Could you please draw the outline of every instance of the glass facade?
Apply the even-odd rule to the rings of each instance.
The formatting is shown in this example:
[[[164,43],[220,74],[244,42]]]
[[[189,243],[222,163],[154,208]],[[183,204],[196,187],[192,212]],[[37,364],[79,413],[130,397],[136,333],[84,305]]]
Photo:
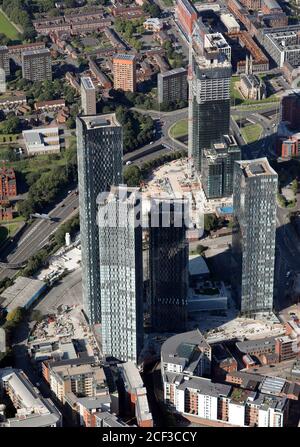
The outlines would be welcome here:
[[[177,198],[177,205],[174,205],[175,201],[168,200],[164,201],[153,200],[152,202],[149,225],[149,259],[150,281],[151,313],[151,320],[152,330],[161,332],[182,331],[186,331],[187,315],[188,273],[188,245],[186,237],[186,229],[183,217],[183,209],[185,202]],[[163,226],[164,219],[170,226]]]
[[[258,312],[271,311],[273,307],[274,266],[275,258],[276,213],[277,174],[269,165],[268,160],[266,158],[256,160],[235,162],[234,182],[235,186],[233,197],[234,219],[232,251],[233,251],[233,285],[239,301],[241,312],[247,315],[251,315]]]
[[[136,363],[143,344],[143,271],[142,248],[142,225],[136,225],[137,208],[142,206],[136,196],[138,188],[128,188],[128,197],[121,200],[118,195],[120,188],[114,187],[106,201],[98,201],[99,246],[100,262],[101,313],[102,347],[104,355],[111,356],[123,361],[132,361]]]
[[[99,251],[99,246],[97,220],[97,208],[96,201],[99,193],[109,190],[111,185],[122,183],[122,168],[123,154],[122,129],[114,115],[101,115],[97,116],[81,117],[77,118],[77,138],[78,172],[79,204],[82,262],[82,281],[84,310],[91,324],[99,323],[101,318],[100,301]]]
[[[210,60],[203,57],[190,56],[192,76],[189,82],[189,120],[190,124],[189,131],[189,156],[193,158],[195,168],[198,173],[201,173],[202,151],[206,148],[210,148],[212,144],[220,140],[222,136],[229,133],[230,121],[230,89],[231,65],[224,55],[218,54],[214,59]]]

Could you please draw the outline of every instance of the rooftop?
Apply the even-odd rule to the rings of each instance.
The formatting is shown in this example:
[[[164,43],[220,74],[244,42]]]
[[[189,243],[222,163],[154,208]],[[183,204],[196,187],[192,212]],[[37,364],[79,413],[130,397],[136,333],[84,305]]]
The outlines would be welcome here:
[[[121,60],[134,61],[135,59],[135,55],[131,54],[123,53],[119,53],[117,54],[112,58],[115,60]]]
[[[277,173],[274,170],[270,165],[267,158],[266,157],[258,159],[250,160],[237,161],[236,163],[238,163],[243,172],[244,176],[250,178],[250,177],[254,177],[262,175],[275,176],[277,177]]]
[[[92,81],[90,77],[82,77],[81,80],[82,86],[83,84],[84,89],[89,90],[95,90],[95,88]]]
[[[45,287],[45,283],[42,281],[30,278],[20,276],[16,278],[16,279],[13,285],[9,287],[1,294],[0,299],[0,303],[1,307],[6,308],[8,312],[14,308],[19,307],[25,307],[32,298],[33,296],[37,294]]]
[[[120,123],[117,121],[115,113],[109,113],[111,114],[106,114],[90,116],[81,116],[77,118],[86,126],[86,128],[89,130],[100,128],[109,127],[121,127]]]
[[[191,370],[194,364],[194,363],[198,364],[199,357],[201,354],[198,348],[210,349],[210,345],[206,341],[200,331],[197,329],[195,330],[175,335],[167,339],[163,344],[161,348],[161,352],[162,362],[168,363],[181,364],[184,368],[187,364],[187,369]]]

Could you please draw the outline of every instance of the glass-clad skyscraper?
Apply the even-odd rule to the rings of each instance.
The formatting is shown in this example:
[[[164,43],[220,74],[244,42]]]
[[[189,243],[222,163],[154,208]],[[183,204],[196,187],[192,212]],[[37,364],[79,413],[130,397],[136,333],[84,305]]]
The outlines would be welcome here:
[[[102,349],[105,356],[112,356],[123,361],[132,361],[136,363],[143,344],[143,271],[142,248],[142,228],[140,220],[141,216],[141,201],[137,188],[129,188],[125,186],[111,187],[111,191],[107,196],[99,195],[98,200],[99,251],[100,263],[100,282],[102,337]]]
[[[186,331],[187,315],[188,273],[188,243],[186,237],[187,209],[187,201],[180,198],[176,199],[159,199],[152,199],[149,217],[149,265],[150,287],[150,310],[152,330],[161,332],[180,331]]]
[[[233,273],[232,277],[234,289],[240,305],[241,313],[251,316],[259,312],[272,311],[273,305],[273,296],[276,224],[276,199],[278,179],[277,173],[269,165],[267,158],[235,162],[233,199],[234,221],[232,246],[233,258]]]
[[[107,115],[83,116],[77,118],[77,145],[80,224],[82,263],[82,281],[84,310],[91,324],[100,323],[100,287],[99,264],[99,248],[97,218],[97,208],[96,201],[99,193],[110,190],[111,185],[122,183],[122,169],[123,155],[122,128],[116,118],[115,114],[105,114]]]
[[[192,157],[196,172],[201,173],[202,150],[211,148],[212,143],[219,142],[223,135],[229,134],[230,120],[230,81],[232,69],[231,64],[226,55],[218,50],[215,51],[201,50],[201,42],[199,48],[197,44],[197,36],[196,30],[190,45],[189,91],[189,157]]]

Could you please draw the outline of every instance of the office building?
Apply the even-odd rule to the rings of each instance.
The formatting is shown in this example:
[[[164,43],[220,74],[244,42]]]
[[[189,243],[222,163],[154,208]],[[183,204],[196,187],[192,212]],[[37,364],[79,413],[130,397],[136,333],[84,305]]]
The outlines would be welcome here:
[[[233,252],[233,286],[242,313],[252,316],[259,312],[271,312],[273,307],[273,294],[275,250],[276,216],[276,199],[278,183],[277,173],[271,167],[266,158],[247,161],[240,161],[235,163],[233,200],[234,220],[232,248]]]
[[[50,50],[45,48],[45,49],[22,51],[22,77],[33,82],[38,81],[52,80],[52,68],[51,55]]]
[[[263,41],[262,43],[264,48],[278,66],[279,67],[283,67],[284,63],[288,62],[294,67],[299,66],[300,62],[300,43],[299,30],[289,27],[285,27],[282,29],[273,31],[268,29],[263,35]]]
[[[0,69],[2,68],[4,71],[6,76],[9,76],[10,74],[10,69],[9,54],[8,47],[6,46],[0,46]]]
[[[186,330],[187,316],[188,272],[188,245],[186,237],[186,231],[185,214],[187,210],[187,202],[182,199],[153,199],[149,216],[149,253],[151,317],[152,330],[160,332],[181,331]]]
[[[114,56],[113,61],[114,88],[115,90],[120,89],[124,91],[129,91],[134,92],[136,89],[136,59],[134,55],[130,54],[118,54]]]
[[[96,113],[96,91],[94,86],[90,77],[82,77],[81,80],[81,104],[83,112],[83,115],[95,115]]]
[[[193,39],[190,44],[190,64],[191,74],[189,78],[189,121],[188,126],[189,140],[188,144],[189,148],[189,156],[193,161],[194,167],[197,173],[201,173],[202,151],[221,139],[223,135],[228,135],[230,123],[230,89],[231,65],[225,54],[219,51],[203,51],[201,31],[195,28]]]
[[[188,97],[187,71],[187,70],[181,67],[161,73],[158,73],[157,77],[158,95],[158,103],[165,103],[181,101],[187,101]]]
[[[22,133],[26,149],[28,155],[51,154],[60,153],[62,147],[64,147],[64,140],[63,131],[57,127],[53,127],[49,126],[44,128],[37,128],[23,131]]]
[[[223,141],[213,144],[210,149],[204,149],[202,155],[202,186],[207,199],[211,199],[231,196],[233,192],[233,182],[234,162],[241,159],[241,152],[233,137],[225,136]]]
[[[98,200],[99,251],[100,257],[100,280],[102,349],[105,356],[112,356],[123,361],[132,361],[137,364],[143,341],[143,272],[142,249],[142,227],[138,220],[141,216],[141,200],[138,193],[138,188],[128,188],[124,186],[114,186],[106,197],[99,195]]]
[[[80,224],[81,232],[82,272],[83,301],[85,313],[92,324],[100,321],[100,289],[99,266],[99,249],[96,200],[99,193],[109,190],[111,185],[122,183],[122,168],[123,150],[122,129],[114,114],[105,114],[107,115],[84,116],[77,118],[77,143],[78,165],[79,197]]]

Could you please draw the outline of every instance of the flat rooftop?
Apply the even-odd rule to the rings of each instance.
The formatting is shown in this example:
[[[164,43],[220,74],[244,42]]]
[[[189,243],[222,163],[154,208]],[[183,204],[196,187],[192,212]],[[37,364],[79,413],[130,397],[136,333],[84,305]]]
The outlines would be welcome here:
[[[243,171],[245,177],[254,177],[264,175],[277,176],[277,174],[274,170],[270,165],[267,158],[266,157],[258,159],[238,161],[237,163],[239,163],[240,167]]]
[[[131,54],[123,53],[119,53],[115,55],[114,56],[113,58],[114,60],[117,59],[130,61],[134,61],[135,59],[135,55]]]
[[[116,118],[116,117],[115,113],[112,113],[108,114],[99,115],[87,116],[81,116],[77,119],[81,120],[88,130],[99,128],[110,127],[122,127]]]
[[[22,56],[32,56],[47,55],[45,54],[50,55],[50,50],[47,48],[40,48],[42,49],[27,50],[22,52]]]
[[[18,307],[23,307],[37,294],[45,287],[45,282],[38,280],[30,278],[20,276],[16,278],[16,279],[13,285],[9,287],[1,294],[0,299],[0,305],[8,310]]]
[[[92,81],[90,77],[82,77],[81,80],[82,86],[83,84],[84,89],[89,90],[95,90],[95,88]]]

